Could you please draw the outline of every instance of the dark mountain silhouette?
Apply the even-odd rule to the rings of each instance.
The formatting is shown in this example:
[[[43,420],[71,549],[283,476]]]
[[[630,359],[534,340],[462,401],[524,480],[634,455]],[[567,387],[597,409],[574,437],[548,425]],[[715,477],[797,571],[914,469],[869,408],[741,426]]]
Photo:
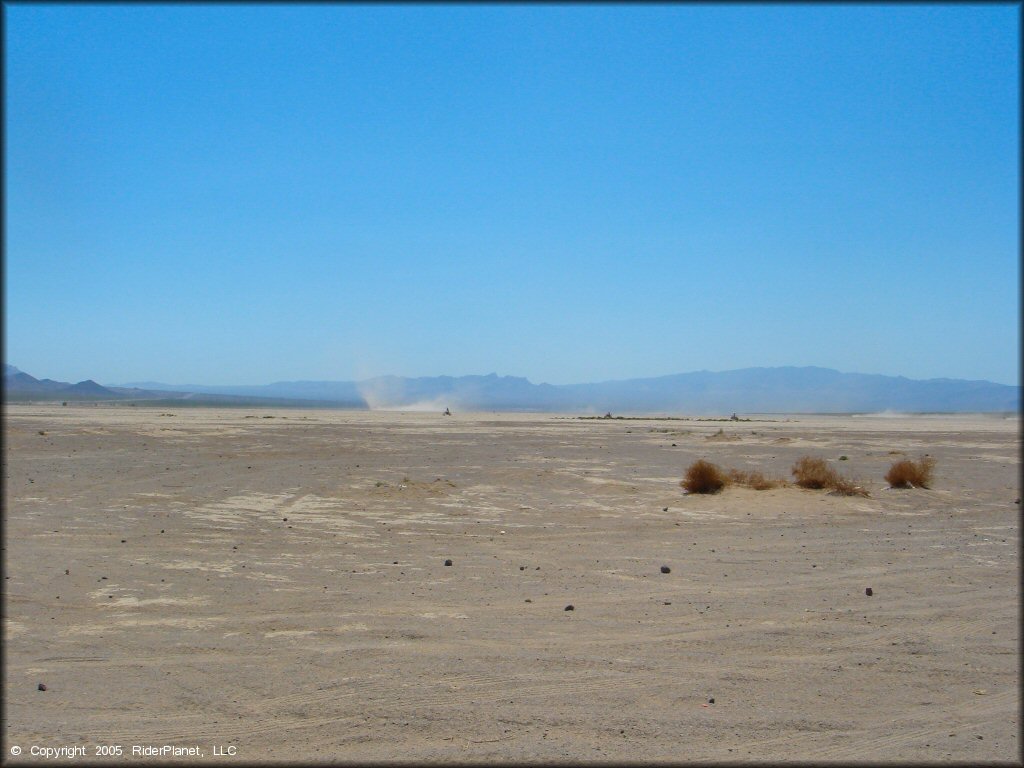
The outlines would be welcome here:
[[[5,386],[17,391],[34,392],[51,392],[61,390],[71,386],[70,384],[63,382],[59,382],[48,379],[39,380],[26,373],[20,371],[12,375],[5,375]]]
[[[74,384],[46,379],[39,380],[6,363],[3,389],[4,401],[69,401],[84,402],[107,401],[122,401],[146,405],[209,406],[213,405],[232,406],[319,407],[340,407],[336,400],[299,399],[279,397],[262,397],[226,394],[211,394],[186,391],[173,391],[132,387],[105,387],[92,380],[87,380]],[[352,403],[350,407],[366,407],[361,401]]]
[[[115,399],[121,397],[120,394],[100,385],[92,380],[85,380],[58,391],[68,395],[74,395],[98,399]]]

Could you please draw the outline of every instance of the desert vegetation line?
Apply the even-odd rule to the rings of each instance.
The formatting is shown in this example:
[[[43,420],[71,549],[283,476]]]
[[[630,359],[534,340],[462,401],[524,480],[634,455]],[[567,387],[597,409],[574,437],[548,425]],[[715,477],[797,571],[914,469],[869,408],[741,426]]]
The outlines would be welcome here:
[[[731,485],[747,487],[757,490],[766,490],[790,485],[785,479],[768,477],[759,471],[746,471],[734,469],[724,469],[704,459],[699,459],[688,467],[680,484],[687,493],[700,494],[714,494]],[[863,486],[839,473],[820,457],[804,456],[797,460],[791,470],[794,485],[806,489],[823,489],[839,495],[868,497],[869,493]],[[926,456],[918,461],[900,460],[892,465],[884,477],[891,488],[929,488],[935,464],[934,458]]]

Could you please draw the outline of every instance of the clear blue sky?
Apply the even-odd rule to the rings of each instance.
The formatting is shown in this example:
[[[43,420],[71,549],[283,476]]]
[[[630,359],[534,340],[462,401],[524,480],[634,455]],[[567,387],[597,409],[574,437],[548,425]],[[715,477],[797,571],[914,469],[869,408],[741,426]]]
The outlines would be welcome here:
[[[1019,7],[1015,5],[755,5],[381,6],[159,5],[5,5],[6,126],[5,360],[40,378],[215,384],[498,372],[556,384],[755,366],[817,365],[855,372],[1019,382]]]

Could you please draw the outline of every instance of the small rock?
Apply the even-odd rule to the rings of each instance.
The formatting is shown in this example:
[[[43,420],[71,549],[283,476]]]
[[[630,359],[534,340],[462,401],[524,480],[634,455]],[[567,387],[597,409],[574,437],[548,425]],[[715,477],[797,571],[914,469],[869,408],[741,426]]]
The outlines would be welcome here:
[[[444,562],[444,566],[451,566],[453,565],[453,561],[450,559],[446,559]]]
[[[868,596],[872,596],[873,592],[872,588],[869,587],[865,589],[865,595]]]
[[[709,704],[714,704],[715,702],[715,700],[712,696],[708,701]]]
[[[69,575],[70,573],[69,569],[66,569],[65,571],[65,575]]]
[[[47,690],[47,686],[43,683],[38,683],[37,688],[37,690],[41,691],[45,691]]]
[[[520,566],[519,569],[520,571],[524,571],[525,570],[525,566]]]
[[[121,542],[122,543],[126,543],[126,539],[122,539]]]
[[[662,565],[660,569],[661,573],[666,574],[670,573],[671,571],[670,567],[666,565]]]
[[[668,511],[668,507],[664,507],[663,510],[663,512],[667,512]]]
[[[564,608],[564,611],[573,611],[575,610],[574,605],[570,604]]]

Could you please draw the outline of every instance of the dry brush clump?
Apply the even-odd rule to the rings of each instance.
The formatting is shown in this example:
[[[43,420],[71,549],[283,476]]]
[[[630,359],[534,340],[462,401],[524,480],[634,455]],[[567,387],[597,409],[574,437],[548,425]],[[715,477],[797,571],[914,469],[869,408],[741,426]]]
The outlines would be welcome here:
[[[799,459],[791,469],[796,485],[808,489],[823,489],[833,487],[838,479],[838,474],[827,463],[824,459],[806,456]]]
[[[827,489],[840,495],[855,496],[869,496],[868,492],[860,486],[839,474],[822,458],[806,456],[799,459],[791,469],[796,484],[800,487],[808,489]]]
[[[724,470],[716,465],[702,459],[693,463],[687,468],[684,480],[679,484],[689,493],[696,493],[700,494],[717,493],[729,485],[739,485],[751,488],[755,490],[766,490],[787,485],[785,480],[767,477],[760,471],[746,471],[734,469]]]
[[[843,496],[856,496],[869,497],[868,491],[853,481],[841,476],[837,475],[834,484],[831,488],[831,493]]]
[[[885,475],[885,479],[892,488],[929,488],[932,478],[935,463],[935,459],[925,455],[917,462],[910,460],[901,460],[894,463]]]
[[[754,470],[752,471],[746,471],[733,469],[729,471],[728,476],[731,483],[748,487],[754,490],[766,490],[788,485],[784,479],[766,477],[762,472]]]
[[[729,480],[728,476],[716,465],[702,459],[693,463],[687,468],[684,478],[680,484],[688,493],[705,494],[717,493],[727,485]]]

